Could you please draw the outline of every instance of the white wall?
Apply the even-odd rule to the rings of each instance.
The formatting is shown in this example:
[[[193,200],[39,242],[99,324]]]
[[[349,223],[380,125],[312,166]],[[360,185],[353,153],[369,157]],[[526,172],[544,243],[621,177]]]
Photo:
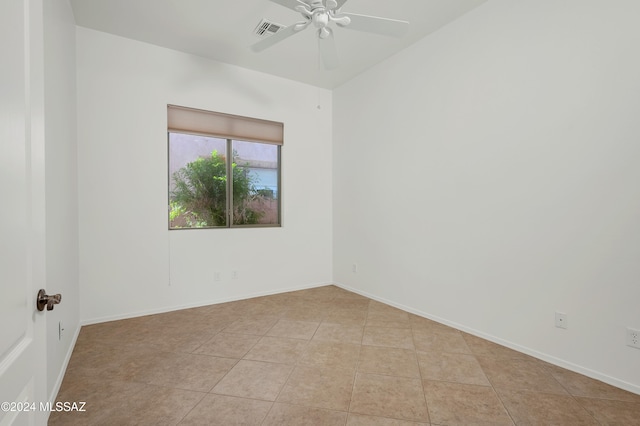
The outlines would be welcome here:
[[[86,323],[227,300],[328,283],[332,278],[331,249],[332,230],[331,159],[331,95],[328,91],[182,53],[82,28],[77,28],[78,133],[81,319]],[[166,104],[173,104],[284,122],[285,140],[282,152],[282,176],[283,228],[167,231],[167,155]],[[221,282],[214,281],[214,271],[221,272]],[[231,280],[231,271],[238,271],[238,279]]]
[[[44,33],[45,111],[46,234],[46,289],[49,294],[62,293],[62,303],[52,311],[46,313],[47,333],[47,392],[54,398],[59,386],[79,328],[78,238],[77,153],[76,133],[75,26],[73,14],[68,0],[48,0],[43,2],[44,12]],[[59,340],[58,326],[61,321],[65,330]]]
[[[625,326],[640,329],[640,166],[640,55],[639,1],[633,0],[552,0],[530,1],[492,0],[334,91],[334,277],[340,284],[638,393],[640,389],[640,350],[625,346]],[[554,311],[568,313],[568,330],[554,328]],[[358,274],[351,273],[351,264],[358,263]]]

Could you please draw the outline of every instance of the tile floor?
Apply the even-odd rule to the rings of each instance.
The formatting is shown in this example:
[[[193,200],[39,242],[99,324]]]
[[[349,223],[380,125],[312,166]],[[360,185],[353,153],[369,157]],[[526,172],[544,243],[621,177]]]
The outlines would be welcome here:
[[[366,425],[640,425],[640,396],[574,373],[448,327],[346,291],[333,285],[313,289],[82,327],[57,401],[86,401],[86,412],[51,413],[50,425]]]

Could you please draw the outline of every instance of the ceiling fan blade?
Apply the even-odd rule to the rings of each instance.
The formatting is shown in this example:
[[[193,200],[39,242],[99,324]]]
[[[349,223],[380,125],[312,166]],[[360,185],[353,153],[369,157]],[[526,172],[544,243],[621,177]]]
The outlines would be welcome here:
[[[337,5],[336,9],[340,9],[346,2],[348,0],[336,0]]]
[[[343,28],[374,33],[387,36],[400,37],[404,36],[407,32],[409,27],[409,22],[404,21],[357,14],[347,13],[341,13],[341,16],[346,16],[350,18],[351,22]]]
[[[299,27],[299,24],[294,24],[284,28],[262,40],[252,45],[251,48],[254,52],[260,52],[284,40],[289,37],[294,35],[302,31],[307,26]]]
[[[308,7],[308,4],[299,0],[270,0],[273,2],[280,5],[295,11],[297,6],[303,5]]]
[[[318,37],[319,43],[319,50],[325,69],[329,70],[337,68],[339,65],[339,59],[337,53],[336,46],[334,41],[333,32],[331,29],[327,28],[328,32],[328,35],[324,37]]]

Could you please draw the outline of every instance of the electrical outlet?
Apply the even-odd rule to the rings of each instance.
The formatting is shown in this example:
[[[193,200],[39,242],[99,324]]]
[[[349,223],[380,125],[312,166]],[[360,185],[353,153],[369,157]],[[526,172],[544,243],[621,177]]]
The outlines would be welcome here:
[[[628,346],[640,349],[640,330],[633,329],[628,327],[627,330],[626,336],[627,344]]]
[[[558,329],[559,328],[567,329],[568,325],[567,314],[559,312],[555,312],[555,325]]]
[[[358,265],[354,263],[353,265],[352,263],[352,271],[354,274],[358,272]]]
[[[215,272],[214,273],[214,280],[217,281],[221,281],[221,273],[217,271]]]
[[[233,280],[238,279],[239,275],[238,271],[233,270],[231,276]]]

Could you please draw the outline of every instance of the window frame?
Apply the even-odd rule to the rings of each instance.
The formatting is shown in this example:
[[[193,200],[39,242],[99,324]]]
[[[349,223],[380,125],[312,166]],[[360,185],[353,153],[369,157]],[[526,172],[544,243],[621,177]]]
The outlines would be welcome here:
[[[275,122],[200,110],[190,108],[168,105],[167,148],[167,205],[169,209],[167,217],[167,225],[169,231],[182,230],[188,230],[260,228],[282,228],[282,154],[283,124]],[[170,214],[172,177],[171,168],[171,133],[178,134],[214,138],[226,141],[225,169],[226,173],[226,225],[199,227],[172,227]],[[239,224],[233,224],[233,150],[234,142],[253,143],[267,145],[275,145],[277,152],[277,223]],[[279,139],[273,139],[273,134],[269,140],[262,141],[257,137],[245,138],[237,137],[225,131],[225,134],[221,135],[208,131],[189,131],[187,126],[180,128],[172,128],[172,120],[171,113],[172,107],[182,113],[192,111],[197,115],[201,116],[209,114],[215,119],[221,117],[226,120],[231,119],[236,119],[242,124],[246,122],[252,123],[265,124],[280,131]]]

